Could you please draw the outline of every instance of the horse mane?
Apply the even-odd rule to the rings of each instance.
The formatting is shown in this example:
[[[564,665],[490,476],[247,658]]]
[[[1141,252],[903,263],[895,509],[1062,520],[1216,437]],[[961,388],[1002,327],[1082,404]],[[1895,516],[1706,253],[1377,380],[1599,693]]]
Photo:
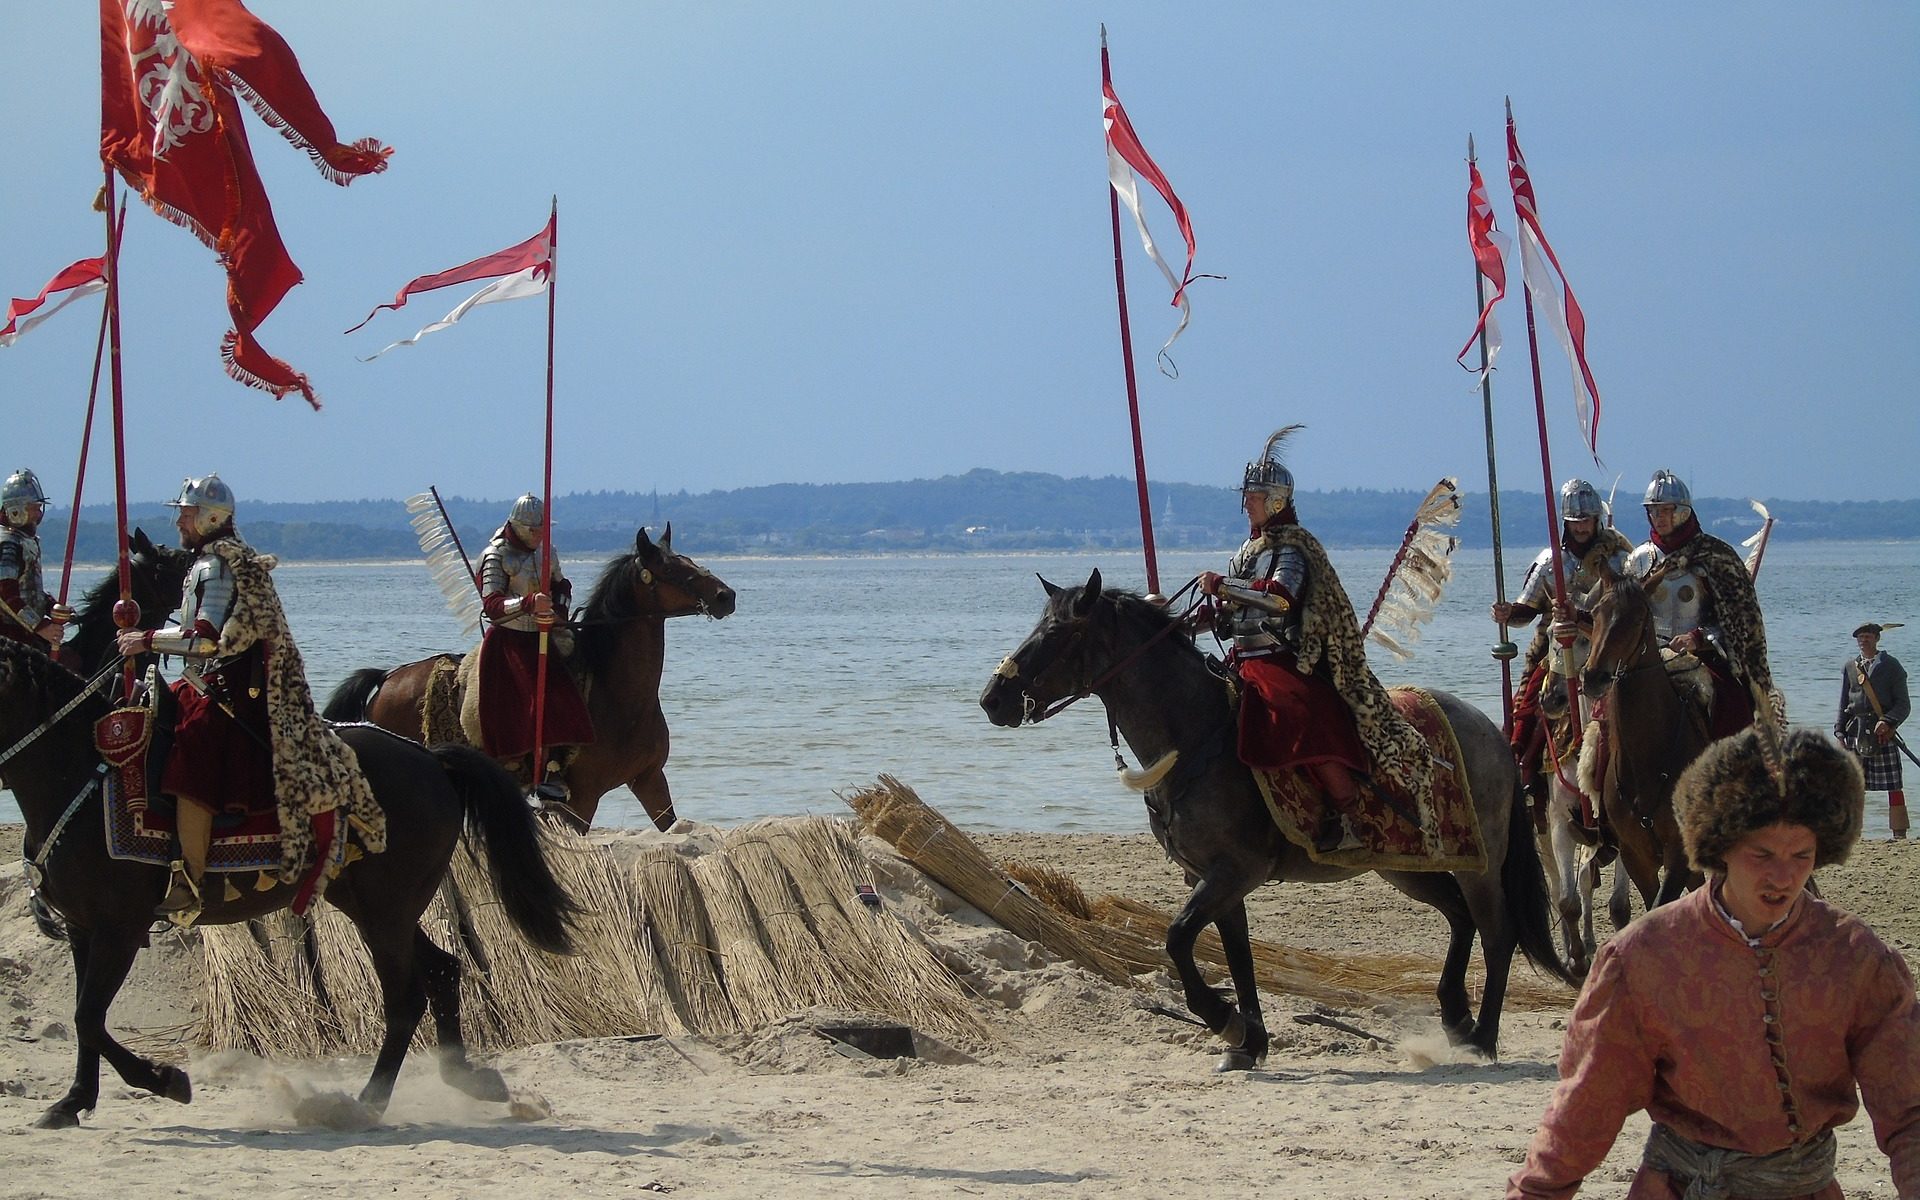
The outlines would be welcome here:
[[[580,623],[576,633],[576,658],[582,670],[591,678],[597,678],[612,661],[618,645],[619,625],[640,615],[641,611],[634,597],[636,575],[644,568],[641,551],[637,548],[615,556],[605,565],[582,605],[576,607],[575,616]]]
[[[1180,616],[1168,608],[1148,601],[1139,593],[1123,589],[1104,589],[1102,593],[1102,600],[1111,600],[1120,618],[1143,627],[1143,638],[1151,638],[1170,625],[1178,623]],[[1163,640],[1176,646],[1195,657],[1205,657],[1193,641],[1176,630]]]
[[[31,686],[45,698],[50,710],[66,703],[84,686],[85,680],[44,653],[24,644],[7,639],[0,639],[0,661],[5,661],[12,670],[22,672]],[[104,706],[105,702],[97,695],[88,699],[90,704]]]

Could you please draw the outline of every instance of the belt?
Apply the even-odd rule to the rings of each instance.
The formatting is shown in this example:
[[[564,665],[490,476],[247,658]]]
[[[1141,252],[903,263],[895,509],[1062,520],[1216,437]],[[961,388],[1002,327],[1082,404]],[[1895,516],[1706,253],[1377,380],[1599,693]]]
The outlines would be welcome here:
[[[1835,1180],[1836,1144],[1831,1130],[1772,1154],[1758,1155],[1693,1141],[1656,1122],[1643,1152],[1643,1164],[1668,1175],[1677,1184],[1684,1182],[1683,1200],[1723,1200],[1736,1195],[1748,1200],[1787,1200],[1820,1191]]]

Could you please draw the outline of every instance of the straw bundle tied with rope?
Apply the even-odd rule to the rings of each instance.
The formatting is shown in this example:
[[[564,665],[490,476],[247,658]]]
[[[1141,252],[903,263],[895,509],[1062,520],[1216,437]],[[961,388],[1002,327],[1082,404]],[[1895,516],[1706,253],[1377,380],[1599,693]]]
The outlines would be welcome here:
[[[1131,984],[1130,967],[1090,940],[1070,920],[1030,894],[1008,876],[975,843],[894,776],[881,774],[877,785],[840,796],[858,814],[868,830],[894,846],[901,856],[1014,933],[1040,944],[1112,983]]]
[[[804,907],[793,882],[766,839],[766,830],[771,820],[744,825],[727,833],[723,851],[745,886],[761,926],[770,957],[792,1003],[795,1008],[817,1005],[846,1006],[850,1003],[828,963],[825,949],[804,915]]]
[[[757,1029],[806,1005],[795,1001],[775,967],[743,880],[725,852],[702,855],[689,864],[689,872],[704,901],[723,985],[744,1026]]]
[[[707,1036],[738,1031],[741,1022],[717,974],[714,942],[701,897],[678,851],[670,846],[651,846],[644,850],[631,869],[629,876],[640,898],[647,931],[652,934],[670,989],[693,1032]]]

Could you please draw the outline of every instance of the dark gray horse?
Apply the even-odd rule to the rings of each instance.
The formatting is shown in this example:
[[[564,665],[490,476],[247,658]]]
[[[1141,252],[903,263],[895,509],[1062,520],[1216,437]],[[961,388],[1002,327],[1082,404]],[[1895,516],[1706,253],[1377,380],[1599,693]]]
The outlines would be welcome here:
[[[1249,1069],[1264,1059],[1270,1038],[1261,1018],[1244,899],[1267,881],[1323,882],[1353,877],[1361,871],[1318,864],[1277,830],[1252,775],[1235,755],[1228,691],[1172,617],[1134,594],[1104,590],[1097,568],[1083,587],[1060,588],[1042,580],[1050,598],[1038,625],[989,682],[979,701],[993,723],[1013,728],[1063,700],[1088,693],[1101,699],[1119,732],[1142,764],[1158,764],[1176,750],[1180,760],[1147,794],[1150,825],[1156,838],[1186,873],[1193,892],[1167,932],[1167,947],[1191,1011],[1230,1044],[1221,1069]],[[1445,693],[1434,692],[1465,757],[1490,868],[1479,872],[1379,872],[1394,888],[1441,911],[1452,933],[1437,993],[1442,1021],[1451,1039],[1493,1057],[1513,950],[1555,978],[1572,983],[1553,945],[1544,876],[1534,848],[1513,757],[1499,729],[1480,711]],[[1221,935],[1234,987],[1233,1001],[1206,983],[1193,960],[1194,941],[1209,922]],[[1466,989],[1466,971],[1476,931],[1481,937],[1487,980],[1477,1020]]]

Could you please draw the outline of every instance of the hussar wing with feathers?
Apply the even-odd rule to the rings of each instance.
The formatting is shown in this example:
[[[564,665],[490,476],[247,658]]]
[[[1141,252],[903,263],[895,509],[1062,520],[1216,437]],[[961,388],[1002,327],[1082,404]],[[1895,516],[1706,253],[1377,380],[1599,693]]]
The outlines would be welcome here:
[[[1754,573],[1774,519],[1766,507],[1759,500],[1749,499],[1750,505],[1763,522],[1761,528],[1741,543],[1749,552],[1744,560],[1750,575]]]
[[[448,608],[469,640],[479,639],[483,616],[478,587],[456,535],[444,514],[436,495],[430,491],[409,498],[405,503],[428,568],[443,596]]]
[[[1403,660],[1413,657],[1409,646],[1420,638],[1421,626],[1430,621],[1451,575],[1451,555],[1458,545],[1458,538],[1444,531],[1457,525],[1462,512],[1456,479],[1444,477],[1422,500],[1395,563],[1384,580],[1364,627],[1367,638]]]

